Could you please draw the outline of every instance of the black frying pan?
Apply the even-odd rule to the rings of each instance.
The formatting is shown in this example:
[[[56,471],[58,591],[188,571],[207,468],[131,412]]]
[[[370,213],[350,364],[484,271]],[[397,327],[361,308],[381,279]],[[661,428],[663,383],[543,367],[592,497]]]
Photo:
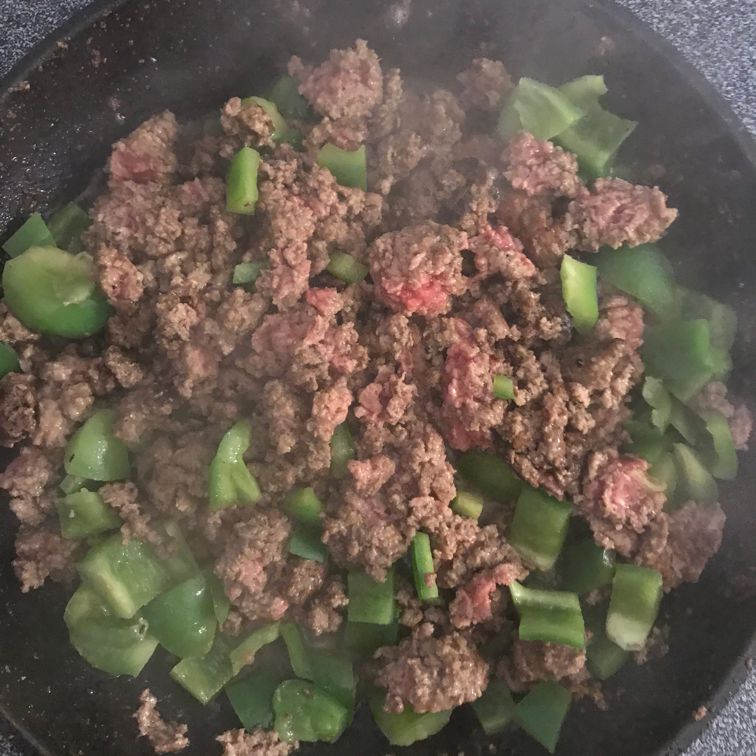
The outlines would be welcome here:
[[[133,0],[124,3],[105,0],[65,29],[68,48],[47,41],[0,86],[0,229],[34,210],[49,211],[81,191],[104,162],[110,144],[147,116],[168,106],[187,119],[213,108],[231,94],[261,93],[293,52],[313,61],[362,35],[388,63],[421,78],[446,82],[476,54],[502,58],[515,73],[558,82],[586,72],[606,73],[611,89],[611,109],[641,122],[623,157],[637,181],[654,181],[660,164],[667,172],[659,179],[682,214],[665,243],[681,279],[735,305],[742,323],[736,350],[736,388],[753,402],[756,320],[756,301],[750,287],[756,285],[756,151],[722,99],[662,41],[620,9],[602,2],[531,0],[417,0],[394,3],[372,0]],[[683,587],[666,600],[662,609],[672,628],[670,654],[642,668],[631,665],[606,687],[611,710],[605,714],[588,705],[576,705],[564,729],[559,754],[587,756],[679,753],[700,731],[691,714],[702,703],[717,711],[746,674],[745,661],[753,652],[756,601],[743,595],[743,574],[753,580],[756,569],[756,511],[751,492],[756,490],[756,453],[743,460],[740,479],[722,490],[728,521],[723,548],[697,585]],[[157,654],[140,681],[111,679],[88,668],[68,644],[62,618],[65,594],[51,586],[22,598],[10,568],[15,522],[4,506],[0,515],[0,709],[43,754],[149,754],[130,716],[146,682],[164,702],[164,712],[189,722],[194,754],[216,754],[212,736],[236,722],[223,701],[201,708],[167,678],[168,662]],[[442,734],[412,749],[412,753],[489,753],[468,711],[458,711]],[[384,754],[388,749],[365,710],[358,711],[354,727],[334,746],[304,746],[302,753]],[[541,749],[519,733],[501,736],[498,753],[539,754]]]

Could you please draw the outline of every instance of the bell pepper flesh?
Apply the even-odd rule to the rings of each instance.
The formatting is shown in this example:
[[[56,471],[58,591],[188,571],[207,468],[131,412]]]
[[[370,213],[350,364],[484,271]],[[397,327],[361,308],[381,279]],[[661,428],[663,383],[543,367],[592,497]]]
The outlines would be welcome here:
[[[493,679],[489,683],[481,698],[475,701],[471,705],[486,735],[490,736],[501,732],[512,722],[514,715],[515,703],[508,686],[503,680]]]
[[[604,77],[603,75],[584,75],[568,82],[562,85],[558,88],[561,93],[577,106],[587,112],[598,106],[599,99],[608,92]]]
[[[597,269],[566,254],[561,262],[560,273],[563,299],[567,310],[577,331],[582,334],[590,333],[597,321],[599,313],[597,287]]]
[[[350,284],[358,283],[366,278],[369,269],[366,265],[347,253],[337,251],[332,253],[328,264],[326,270],[334,276],[345,283]]]
[[[712,346],[727,352],[733,347],[737,330],[737,316],[733,308],[714,299],[702,293],[679,287],[679,291],[682,307],[682,319],[705,319],[709,324],[711,342]]]
[[[468,483],[474,486],[487,496],[497,501],[508,502],[517,498],[522,487],[522,483],[508,464],[502,459],[493,454],[477,450],[465,451],[459,458],[457,466],[459,471]]]
[[[32,247],[56,247],[56,241],[40,213],[34,212],[2,246],[3,250],[13,259]]]
[[[287,118],[302,120],[307,120],[312,117],[312,113],[305,99],[299,92],[299,86],[297,81],[291,76],[282,76],[277,80],[272,89],[270,95],[270,100],[274,102],[282,115]]]
[[[451,503],[452,510],[457,514],[464,517],[477,520],[483,512],[484,503],[481,497],[474,493],[458,489],[455,497]]]
[[[76,540],[89,537],[121,527],[121,520],[107,507],[98,493],[87,490],[79,490],[68,495],[57,502],[56,506],[60,524],[61,533],[64,538]]]
[[[331,476],[337,479],[340,479],[346,476],[348,470],[347,463],[355,457],[355,448],[351,433],[347,424],[343,423],[335,428],[330,444],[331,450],[331,459],[330,470]]]
[[[294,528],[288,542],[287,548],[289,553],[304,559],[325,563],[328,559],[328,550],[325,544],[320,540],[320,528],[298,524]]]
[[[323,504],[311,487],[299,487],[291,490],[285,497],[282,506],[285,513],[294,520],[305,525],[316,526],[320,525],[321,519],[321,515],[324,509]]]
[[[585,627],[579,600],[576,593],[528,588],[514,581],[509,587],[512,598],[520,617],[518,633],[521,640],[534,640],[557,643],[580,649],[585,648]]]
[[[309,648],[309,659],[312,681],[335,698],[351,712],[355,704],[357,682],[352,661],[341,653],[323,649]]]
[[[711,474],[716,478],[723,480],[733,480],[737,476],[738,466],[737,453],[729,423],[722,413],[715,410],[705,410],[700,413],[705,425],[708,436],[705,444],[704,457]]]
[[[124,544],[121,534],[115,534],[106,540],[92,547],[82,560],[78,563],[77,568],[85,584],[96,592],[114,615],[126,619],[131,618],[144,606],[161,593],[168,587],[169,575],[150,547],[142,541],[133,538]]]
[[[63,493],[67,495],[81,490],[84,486],[86,482],[84,479],[78,476],[70,475],[66,475],[58,486]]]
[[[421,601],[433,601],[439,597],[439,592],[436,580],[436,576],[429,536],[422,532],[417,532],[412,540],[410,548],[410,556],[417,595]]]
[[[556,748],[562,726],[570,705],[570,693],[560,685],[554,682],[540,682],[516,705],[514,719],[521,728],[553,754]]]
[[[642,648],[657,617],[662,594],[662,579],[659,572],[638,565],[618,564],[615,569],[609,608],[606,623],[606,636],[624,651],[637,651]]]
[[[515,399],[515,389],[513,380],[509,376],[503,375],[496,375],[493,380],[493,384],[492,388],[494,396],[498,399],[507,400]]]
[[[654,462],[649,471],[649,476],[662,485],[667,499],[665,507],[667,509],[674,497],[677,487],[679,478],[678,471],[674,456],[670,453],[666,453]]]
[[[644,420],[633,419],[626,422],[625,427],[631,437],[632,441],[627,447],[630,452],[653,464],[665,454],[670,449],[670,440],[668,436],[650,423]]]
[[[294,741],[311,742],[335,742],[346,728],[349,722],[349,713],[346,707],[328,693],[311,682],[293,679],[282,682],[275,691],[273,698],[274,728],[281,739],[286,742]]]
[[[195,698],[204,705],[210,702],[231,679],[233,675],[229,654],[230,648],[227,640],[217,634],[214,643],[209,653],[204,656],[183,659],[171,669],[170,676],[190,693]]]
[[[348,621],[345,626],[344,637],[344,646],[352,654],[357,657],[370,657],[380,647],[397,645],[399,634],[398,622],[394,621],[386,625]]]
[[[47,335],[77,339],[90,336],[103,329],[111,313],[110,305],[96,286],[94,266],[91,259],[83,255],[73,255],[51,246],[33,246],[6,263],[2,275],[5,302],[9,310],[29,329]]]
[[[125,620],[113,616],[95,592],[86,585],[81,585],[68,602],[64,615],[64,620],[68,628],[71,643],[80,655],[91,665],[112,675],[129,675],[137,677],[151,657],[159,642],[148,632],[147,623],[141,618]]]
[[[125,479],[129,476],[131,467],[127,448],[124,443],[113,434],[114,410],[99,410],[92,415],[76,432],[67,444],[64,459],[65,470],[70,475],[75,475],[85,479],[102,482]]]
[[[234,711],[245,729],[251,731],[258,727],[269,728],[273,722],[273,710],[272,701],[275,690],[284,679],[280,675],[267,670],[256,670],[247,677],[230,683],[225,687],[225,691]]]
[[[614,571],[614,557],[612,552],[599,546],[590,537],[571,543],[565,548],[559,564],[560,586],[563,590],[573,592],[581,596],[611,583]]]
[[[260,163],[260,154],[251,147],[243,147],[236,154],[231,161],[226,178],[226,210],[230,213],[246,215],[254,214],[258,195],[258,171]]]
[[[678,471],[678,489],[684,497],[701,504],[713,504],[719,499],[718,487],[713,477],[706,468],[697,453],[692,449],[684,444],[677,443],[672,445],[672,452],[675,458]]]
[[[569,524],[572,508],[569,503],[561,502],[541,491],[525,485],[518,499],[513,519],[509,529],[508,538],[509,542],[525,560],[535,564],[538,569],[545,571],[551,569],[555,563],[563,546]]]
[[[248,261],[237,264],[234,268],[232,276],[232,284],[237,285],[241,285],[254,284],[262,271],[263,266],[261,262],[255,261]]]
[[[0,342],[0,379],[9,373],[18,371],[20,368],[18,357],[14,349],[8,344]]]
[[[675,397],[671,397],[670,408],[669,423],[689,445],[697,445],[704,437],[706,432],[704,424],[694,411]]]
[[[368,702],[376,724],[392,746],[408,746],[414,743],[428,738],[440,732],[450,719],[451,711],[416,713],[409,704],[405,704],[404,710],[399,713],[386,712],[383,707],[384,697],[383,691],[375,691],[368,696]]]
[[[166,553],[161,562],[173,582],[181,582],[199,573],[199,566],[187,542],[181,527],[178,522],[169,518],[160,524]]]
[[[226,620],[230,612],[230,600],[227,596],[222,582],[214,573],[208,571],[206,574],[206,580],[210,593],[217,622],[222,625]]]
[[[256,480],[245,464],[243,457],[250,445],[251,427],[248,421],[240,420],[225,434],[211,463],[209,471],[209,508],[215,510],[238,504],[255,504],[261,499],[261,493]]]
[[[256,655],[260,649],[278,639],[280,635],[280,622],[271,622],[256,628],[230,652],[229,656],[232,668],[233,674],[237,675],[244,667],[253,663]]]
[[[77,251],[80,247],[80,235],[88,228],[91,223],[89,216],[84,210],[74,203],[69,203],[52,215],[47,224],[50,232],[55,241],[55,246],[70,251]]]
[[[642,395],[644,400],[651,408],[651,423],[661,431],[665,431],[669,423],[672,407],[672,398],[660,380],[651,376],[647,376],[644,381],[642,388]]]
[[[313,674],[310,662],[310,655],[302,637],[301,631],[297,625],[291,622],[281,623],[279,630],[280,634],[284,641],[287,649],[292,670],[297,677],[305,679],[313,679]]]
[[[394,582],[393,570],[389,570],[384,581],[380,583],[361,571],[350,571],[347,578],[349,603],[347,609],[348,618],[350,622],[360,622],[381,625],[388,625],[393,622],[395,613]]]
[[[181,658],[205,656],[210,650],[214,641],[217,625],[212,599],[204,575],[198,574],[174,586],[151,601],[143,610],[143,614],[149,623],[151,633],[155,636],[161,645],[171,653]]]
[[[587,648],[587,665],[592,676],[601,681],[605,681],[615,674],[629,659],[630,653],[617,645],[602,633],[592,636]]]
[[[317,154],[316,161],[318,165],[330,171],[338,183],[344,186],[359,188],[366,192],[367,184],[366,149],[364,144],[352,151],[341,149],[332,144],[328,143],[321,148]]]
[[[656,245],[646,244],[631,248],[623,247],[616,250],[603,250],[595,257],[600,276],[614,287],[630,295],[662,321],[677,317],[680,306],[678,291],[674,281],[674,275],[669,262]]]

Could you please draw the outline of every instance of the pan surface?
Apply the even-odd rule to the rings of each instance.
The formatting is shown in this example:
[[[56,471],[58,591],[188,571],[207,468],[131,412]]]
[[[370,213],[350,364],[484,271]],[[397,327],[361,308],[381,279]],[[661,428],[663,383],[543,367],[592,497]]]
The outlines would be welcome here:
[[[68,45],[44,44],[0,88],[0,228],[13,227],[31,210],[50,211],[83,190],[103,164],[110,144],[150,114],[167,107],[187,119],[219,106],[228,95],[262,92],[293,52],[312,61],[360,36],[366,38],[388,65],[398,65],[411,77],[444,84],[474,56],[502,58],[515,76],[525,74],[557,83],[588,71],[607,75],[612,110],[641,122],[622,158],[634,180],[661,183],[682,215],[664,244],[682,280],[736,306],[741,324],[735,355],[734,388],[754,406],[756,303],[750,289],[756,282],[756,158],[752,144],[723,101],[666,45],[622,11],[605,3],[574,0],[407,0],[394,3],[362,0],[173,0],[169,2],[103,2],[64,30]],[[753,653],[756,602],[741,591],[746,578],[754,579],[756,515],[750,492],[756,489],[756,452],[749,452],[737,482],[723,487],[722,500],[729,517],[723,547],[696,586],[685,586],[665,600],[662,613],[671,626],[670,653],[660,661],[626,670],[605,687],[610,710],[602,713],[589,704],[576,704],[565,726],[558,753],[564,756],[679,753],[699,731],[690,714],[703,703],[715,709],[745,675],[745,659]],[[66,593],[53,585],[22,597],[10,567],[15,523],[7,508],[0,505],[0,709],[41,752],[55,754],[149,754],[131,718],[140,691],[148,684],[163,702],[165,714],[189,722],[193,754],[214,753],[213,735],[237,723],[223,700],[202,709],[168,679],[169,660],[157,654],[140,680],[114,680],[87,668],[68,643],[62,616]],[[407,752],[489,754],[470,712],[459,710],[443,733]],[[388,748],[363,708],[338,746],[304,746],[302,754],[385,754]],[[543,751],[519,733],[507,733],[497,741],[497,753],[537,754]]]

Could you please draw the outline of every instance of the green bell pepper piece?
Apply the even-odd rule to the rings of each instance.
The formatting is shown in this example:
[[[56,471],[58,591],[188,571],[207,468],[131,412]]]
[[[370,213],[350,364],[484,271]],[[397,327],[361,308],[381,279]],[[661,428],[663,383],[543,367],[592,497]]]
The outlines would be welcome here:
[[[419,599],[424,602],[437,600],[440,595],[436,581],[436,576],[429,536],[423,532],[417,532],[413,538],[410,548],[410,555],[416,591]]]
[[[323,504],[317,496],[312,487],[299,487],[291,490],[285,497],[283,501],[282,507],[285,513],[294,520],[305,525],[318,526],[321,524],[321,515],[324,509]]]
[[[676,491],[678,482],[678,471],[674,456],[670,453],[666,453],[653,463],[649,470],[649,476],[663,486],[668,506]]]
[[[678,490],[681,496],[701,504],[714,504],[718,499],[718,487],[716,482],[694,450],[684,444],[672,444],[672,449],[678,469]]]
[[[546,571],[551,569],[555,563],[563,546],[569,524],[572,508],[569,503],[559,501],[542,491],[525,486],[518,499],[513,519],[509,529],[508,538],[510,543],[526,561],[533,563],[540,570]]]
[[[566,689],[554,682],[540,682],[516,705],[514,718],[521,728],[553,754],[557,744],[563,723],[570,705],[570,694]]]
[[[204,575],[198,574],[174,586],[151,601],[143,610],[143,614],[149,623],[150,629],[161,645],[171,653],[181,658],[190,657],[201,657],[209,653],[214,641],[217,625],[212,599]]]
[[[738,462],[737,453],[729,423],[722,413],[715,410],[704,410],[699,413],[704,421],[708,437],[704,444],[703,455],[710,471],[715,478],[726,480],[732,480],[736,478],[738,469]]]
[[[47,335],[76,339],[90,336],[103,329],[111,313],[111,308],[96,284],[94,266],[91,259],[84,255],[73,255],[51,246],[33,246],[5,264],[2,277],[6,306],[29,329]]]
[[[369,623],[348,621],[345,626],[344,637],[344,646],[352,654],[357,657],[371,657],[377,649],[386,646],[392,646],[397,644],[399,635],[399,626],[395,619],[390,624],[380,625]]]
[[[66,475],[60,483],[58,487],[66,495],[79,491],[85,486],[86,480],[80,477],[73,475]]]
[[[457,494],[451,503],[452,510],[457,514],[463,517],[478,520],[483,511],[484,503],[480,496],[471,492],[457,489]]]
[[[172,519],[161,522],[160,526],[167,555],[162,562],[165,569],[173,582],[181,582],[199,573],[199,566],[191,550],[179,523]],[[212,573],[206,571],[206,581]]]
[[[376,724],[392,746],[408,746],[414,743],[428,738],[440,732],[450,719],[451,711],[416,713],[409,704],[406,704],[403,711],[399,713],[386,712],[383,707],[384,699],[384,694],[378,690],[368,695],[368,702]]]
[[[667,435],[645,420],[634,419],[626,422],[625,427],[630,434],[632,441],[627,448],[633,454],[640,457],[653,464],[669,450],[670,440]]]
[[[259,276],[263,268],[263,263],[258,261],[249,261],[237,264],[234,268],[232,276],[232,284],[237,285],[241,285],[254,284]]]
[[[528,588],[514,581],[509,587],[512,598],[520,617],[518,634],[521,640],[534,640],[557,643],[580,649],[585,648],[585,627],[579,600],[576,593]]]
[[[347,577],[349,602],[347,612],[349,621],[388,625],[392,623],[395,617],[394,578],[393,569],[390,568],[384,581],[380,583],[361,571],[350,571]]]
[[[603,75],[584,75],[568,82],[562,85],[557,89],[574,104],[587,112],[597,107],[599,103],[599,99],[608,92],[604,77]]]
[[[230,610],[230,601],[226,594],[222,581],[213,573],[208,571],[206,574],[206,580],[210,593],[217,622],[222,625],[228,617]]]
[[[0,342],[0,380],[9,373],[19,371],[20,367],[18,357],[14,349],[8,344]]]
[[[679,287],[679,291],[682,307],[682,319],[705,319],[709,324],[711,342],[712,346],[727,352],[733,347],[737,330],[737,316],[733,308],[718,301],[702,293]]]
[[[352,661],[341,653],[324,649],[309,648],[309,663],[313,682],[331,695],[351,712],[355,704],[357,682]]]
[[[339,479],[344,478],[348,471],[347,463],[351,460],[355,458],[355,448],[351,433],[346,421],[335,428],[330,444],[331,450],[331,457],[330,472],[332,477]]]
[[[523,484],[511,468],[504,460],[493,454],[477,450],[469,450],[460,455],[458,462],[458,469],[466,481],[494,500],[505,502],[513,501],[519,494]]]
[[[81,245],[80,240],[81,234],[88,228],[91,223],[89,216],[84,210],[74,203],[69,203],[53,214],[48,223],[49,230],[55,240],[55,246],[70,251],[78,251]]]
[[[651,413],[651,423],[661,431],[665,431],[670,421],[670,417],[672,409],[672,398],[669,393],[660,380],[651,376],[647,376],[644,381],[642,388],[642,396],[646,403],[652,408]]]
[[[85,584],[78,588],[69,601],[64,614],[64,620],[68,628],[71,643],[80,655],[91,665],[109,674],[138,676],[151,657],[157,645],[157,640],[148,633],[147,623],[141,618],[126,620],[114,617],[95,592]]]
[[[76,540],[89,537],[118,528],[121,524],[121,520],[107,507],[98,493],[87,490],[80,490],[69,494],[57,502],[56,506],[60,524],[61,533],[64,538]]]
[[[89,417],[85,423],[78,429],[67,444],[64,459],[65,470],[70,475],[75,475],[85,479],[102,482],[125,479],[129,476],[131,467],[127,448],[124,443],[113,434],[114,410],[99,410]]]
[[[563,297],[567,311],[570,315],[577,331],[582,334],[590,333],[597,321],[599,313],[597,287],[597,269],[566,254],[561,263],[560,274]]]
[[[77,568],[85,584],[96,592],[114,615],[127,619],[132,617],[144,606],[168,587],[169,575],[148,544],[133,538],[124,544],[122,536],[118,533],[92,547],[82,560],[78,563]]]
[[[602,548],[595,543],[592,538],[588,537],[570,544],[564,549],[559,567],[561,589],[583,595],[600,588],[611,583],[614,571],[614,557],[613,552]]]
[[[32,247],[56,247],[56,241],[41,215],[35,211],[2,246],[6,253],[13,259]]]
[[[170,672],[170,676],[190,693],[195,698],[204,705],[210,702],[217,694],[231,679],[233,675],[229,654],[230,650],[228,641],[221,634],[216,634],[215,640],[209,653],[204,656],[182,659]]]
[[[497,734],[504,730],[511,722],[514,716],[515,703],[508,686],[503,680],[493,679],[489,683],[482,697],[475,701],[471,705],[485,733],[489,736]]]
[[[281,683],[276,690],[273,697],[274,727],[282,741],[325,742],[335,742],[346,728],[349,722],[349,713],[346,707],[324,690],[310,682],[302,680],[288,680]]]
[[[289,539],[287,548],[289,553],[304,559],[325,563],[327,561],[329,554],[327,547],[321,540],[320,533],[320,529],[316,527],[299,524],[295,526]]]
[[[256,655],[260,649],[278,639],[280,632],[280,622],[271,622],[254,629],[252,632],[231,651],[229,657],[231,662],[233,674],[237,675],[244,667],[253,663]]]
[[[247,730],[251,731],[258,727],[269,728],[272,724],[274,718],[272,700],[276,689],[284,679],[280,674],[266,670],[257,670],[245,678],[229,683],[225,688],[226,694],[243,727]]]
[[[292,670],[296,676],[305,679],[313,679],[313,674],[310,662],[310,656],[306,647],[300,630],[298,626],[290,622],[280,624],[280,634],[284,641],[287,649]]]
[[[587,648],[587,665],[592,676],[599,680],[604,681],[610,678],[626,663],[630,656],[629,652],[621,648],[602,633],[595,633],[589,642]]]
[[[494,396],[498,399],[507,400],[515,399],[515,388],[513,380],[509,376],[503,375],[496,375],[493,380],[493,384],[492,388]]]
[[[601,278],[634,298],[645,308],[664,321],[677,316],[680,308],[678,289],[675,284],[673,271],[669,262],[656,245],[645,244],[631,248],[623,246],[617,250],[602,250],[595,258]]]
[[[258,171],[260,163],[260,154],[251,147],[243,147],[236,154],[231,161],[226,178],[226,210],[230,213],[246,215],[254,214],[258,195]]]
[[[321,148],[317,154],[316,161],[318,165],[330,171],[338,183],[344,186],[360,188],[363,192],[367,190],[367,180],[366,147],[362,145],[354,150],[350,151],[339,148],[332,144],[328,143]]]
[[[312,118],[312,113],[306,100],[299,92],[299,86],[297,81],[291,76],[282,76],[277,80],[272,89],[270,94],[270,98],[276,105],[281,114],[287,118],[302,120],[308,120]]]
[[[659,572],[638,565],[618,564],[615,568],[612,590],[606,624],[606,636],[624,651],[637,651],[642,648],[656,619],[662,595],[662,579]]]
[[[209,472],[209,509],[216,510],[238,504],[255,504],[261,499],[261,493],[256,480],[245,464],[243,457],[250,445],[251,425],[247,420],[239,420],[222,438],[215,456],[211,462]]]
[[[680,401],[675,397],[671,397],[670,408],[669,423],[682,437],[685,441],[691,445],[697,445],[704,437],[706,432],[704,424],[694,411]]]
[[[351,255],[339,251],[332,253],[328,264],[326,270],[334,276],[345,283],[350,284],[358,283],[367,277],[369,270],[368,266],[361,262]]]

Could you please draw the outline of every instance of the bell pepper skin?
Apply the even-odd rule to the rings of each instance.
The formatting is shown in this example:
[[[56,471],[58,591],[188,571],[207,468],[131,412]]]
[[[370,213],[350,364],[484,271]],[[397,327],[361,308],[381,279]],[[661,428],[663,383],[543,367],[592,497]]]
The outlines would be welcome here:
[[[280,738],[285,741],[322,742],[335,742],[346,728],[349,722],[349,713],[346,707],[328,693],[309,681],[292,679],[282,682],[276,690],[273,697],[274,727]]]
[[[226,208],[229,213],[248,215],[254,214],[258,195],[258,171],[261,159],[259,153],[251,147],[242,147],[233,158],[229,167],[226,178]]]
[[[114,410],[99,410],[92,415],[76,432],[67,444],[64,459],[66,473],[89,480],[103,482],[126,479],[129,475],[131,469],[128,451],[124,443],[113,434]]]
[[[211,462],[209,473],[209,501],[210,509],[215,510],[238,504],[255,504],[262,496],[256,480],[245,464],[243,456],[250,445],[251,427],[248,421],[240,420],[222,438],[215,456]]]

